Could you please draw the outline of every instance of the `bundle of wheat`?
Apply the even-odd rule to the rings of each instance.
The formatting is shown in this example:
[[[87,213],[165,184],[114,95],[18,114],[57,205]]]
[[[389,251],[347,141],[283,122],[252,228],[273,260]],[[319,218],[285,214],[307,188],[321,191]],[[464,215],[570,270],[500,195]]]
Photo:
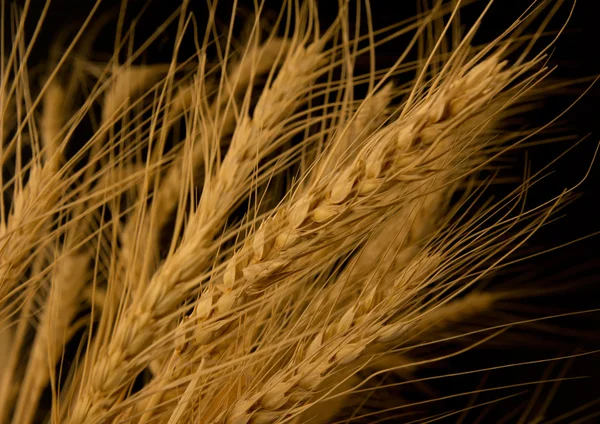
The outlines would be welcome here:
[[[454,397],[498,391],[499,387],[471,387],[447,396],[436,395],[423,381],[486,371],[452,371],[445,361],[495,342],[508,327],[524,322],[514,315],[508,318],[497,305],[534,295],[535,288],[504,289],[488,284],[493,274],[509,265],[530,237],[572,199],[573,187],[532,206],[525,199],[547,170],[527,175],[497,201],[488,196],[490,187],[501,182],[502,159],[527,143],[551,138],[550,125],[516,128],[512,123],[549,91],[547,57],[561,31],[537,46],[563,2],[533,1],[520,18],[492,41],[480,46],[473,42],[491,2],[466,31],[458,22],[465,1],[435,1],[411,19],[375,30],[369,1],[340,0],[332,23],[323,24],[316,1],[285,1],[275,15],[260,1],[248,17],[234,7],[226,34],[220,34],[216,2],[208,2],[207,15],[194,13],[186,0],[139,49],[133,49],[135,28],[124,31],[125,0],[121,4],[112,59],[102,62],[92,60],[90,45],[95,29],[93,12],[67,46],[51,50],[49,71],[32,84],[27,64],[42,18],[30,40],[25,38],[29,4],[15,10],[11,46],[4,46],[0,96],[2,181],[0,241],[0,422],[106,423],[149,422],[255,423],[389,421],[424,422],[445,419],[493,401],[443,413],[427,406]],[[147,64],[139,60],[161,34],[176,27],[171,61]],[[405,45],[391,64],[378,68],[377,49],[400,39]],[[519,420],[543,418],[550,403],[535,394]],[[240,36],[232,29],[240,18],[245,22]],[[195,46],[188,57],[180,49],[185,42]],[[504,388],[539,384],[525,379]]]

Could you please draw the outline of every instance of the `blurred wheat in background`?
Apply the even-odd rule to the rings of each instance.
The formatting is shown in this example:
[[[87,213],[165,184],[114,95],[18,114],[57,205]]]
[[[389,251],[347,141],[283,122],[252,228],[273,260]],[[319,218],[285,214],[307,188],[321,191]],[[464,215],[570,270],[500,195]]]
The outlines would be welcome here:
[[[115,12],[102,14],[96,1],[81,25],[54,38],[43,65],[32,66],[32,52],[51,2],[42,2],[34,20],[36,2],[2,3],[2,63],[0,107],[2,186],[0,233],[0,423],[164,423],[505,422],[526,423],[593,422],[598,404],[582,395],[580,404],[556,409],[562,383],[581,377],[567,372],[574,361],[595,355],[592,342],[553,346],[533,358],[523,353],[528,344],[543,345],[548,334],[579,330],[561,328],[557,317],[598,316],[593,308],[555,310],[526,303],[544,291],[564,291],[564,285],[530,279],[519,268],[541,252],[529,246],[533,237],[578,201],[580,187],[594,167],[595,142],[556,124],[575,102],[569,102],[542,124],[526,119],[551,96],[573,89],[581,96],[594,82],[554,79],[550,53],[568,26],[575,2],[530,0],[516,20],[482,45],[475,40],[493,4],[482,0],[475,19],[466,26],[460,18],[472,1],[418,1],[414,17],[377,27],[369,0],[330,2],[335,12],[329,20],[315,0],[282,1],[277,7],[256,1],[252,8],[208,1],[200,13],[186,0],[177,3],[153,31],[140,39],[135,27],[148,10],[129,22],[125,19],[130,2],[122,0]],[[560,155],[535,168],[517,160],[528,147],[561,144],[566,150],[583,142],[592,147],[575,180],[552,193],[540,189]],[[99,60],[92,45],[107,22],[116,23],[111,54]],[[154,58],[150,50],[157,40],[169,44],[167,57]],[[221,8],[229,9],[229,21],[220,21]]]

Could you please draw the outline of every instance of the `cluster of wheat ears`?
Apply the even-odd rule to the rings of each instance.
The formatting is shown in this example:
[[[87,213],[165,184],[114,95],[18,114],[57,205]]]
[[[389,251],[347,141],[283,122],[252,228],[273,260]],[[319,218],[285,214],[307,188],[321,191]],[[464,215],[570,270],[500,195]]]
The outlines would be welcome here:
[[[26,10],[2,6],[2,25],[13,28],[9,45],[3,37],[0,107],[2,190],[0,225],[0,423],[230,423],[427,422],[463,417],[478,406],[476,393],[492,391],[499,401],[508,394],[481,385],[455,394],[467,397],[463,409],[435,415],[427,408],[439,399],[428,391],[424,380],[451,377],[444,361],[493,341],[519,320],[494,320],[491,314],[501,302],[533,294],[532,290],[494,290],[488,281],[571,198],[572,187],[538,205],[526,204],[525,197],[544,173],[528,174],[500,199],[488,197],[488,189],[497,183],[504,155],[541,136],[549,126],[515,129],[507,126],[549,91],[547,55],[561,31],[545,32],[546,24],[563,2],[534,1],[518,20],[492,42],[481,46],[472,42],[489,4],[472,27],[460,26],[461,0],[436,1],[412,19],[378,30],[369,25],[369,1],[336,2],[338,17],[323,31],[315,0],[287,1],[268,16],[259,1],[253,13],[230,18],[246,21],[237,38],[215,25],[216,2],[208,2],[208,16],[191,16],[185,0],[167,22],[177,27],[173,59],[160,65],[137,62],[144,49],[126,52],[135,29],[120,26],[114,57],[104,64],[89,59],[76,48],[93,29],[94,15],[51,59],[46,71],[28,75],[27,62],[33,40],[25,39]],[[376,68],[378,47],[400,37],[407,41],[391,67]],[[541,421],[552,399],[539,396],[512,420],[525,423]],[[176,51],[186,37],[198,44],[194,55],[184,60]],[[404,395],[407,385],[421,387],[423,397]],[[202,18],[207,22],[204,35],[195,23]],[[418,386],[420,369],[431,370]]]

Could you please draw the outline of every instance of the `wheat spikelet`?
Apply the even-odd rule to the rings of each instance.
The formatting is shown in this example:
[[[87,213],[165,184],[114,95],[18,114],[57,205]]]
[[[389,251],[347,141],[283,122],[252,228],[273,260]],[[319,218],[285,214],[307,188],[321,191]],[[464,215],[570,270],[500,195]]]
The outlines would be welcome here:
[[[346,126],[341,129],[340,139],[332,142],[333,147],[328,150],[327,157],[322,162],[315,172],[319,176],[319,170],[321,174],[331,172],[340,161],[348,160],[348,156],[360,146],[384,121],[385,116],[384,113],[390,102],[393,88],[393,84],[389,83],[381,89],[363,100],[355,113],[349,120]]]

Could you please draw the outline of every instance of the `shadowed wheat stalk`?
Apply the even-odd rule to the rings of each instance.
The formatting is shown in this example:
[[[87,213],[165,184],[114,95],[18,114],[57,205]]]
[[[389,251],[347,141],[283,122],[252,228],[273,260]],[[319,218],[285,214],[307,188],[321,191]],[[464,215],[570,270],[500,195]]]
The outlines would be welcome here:
[[[469,411],[515,398],[519,387],[539,385],[518,421],[542,422],[558,387],[554,385],[546,401],[539,401],[543,384],[568,380],[566,367],[554,381],[549,370],[540,381],[521,380],[502,386],[469,385],[437,395],[428,382],[538,363],[534,361],[453,371],[453,360],[495,344],[511,350],[506,329],[552,318],[507,316],[501,305],[534,296],[535,289],[496,288],[493,277],[523,260],[521,249],[573,199],[574,186],[533,205],[528,199],[548,171],[529,172],[500,197],[492,198],[489,191],[502,183],[503,162],[522,146],[552,138],[554,120],[541,126],[515,126],[550,90],[549,52],[563,30],[545,32],[549,24],[564,6],[563,1],[534,1],[515,22],[485,45],[474,41],[493,2],[486,2],[472,26],[461,28],[461,13],[472,1],[422,1],[415,17],[380,29],[374,27],[371,2],[340,0],[335,18],[325,24],[316,0],[284,1],[278,11],[258,1],[247,15],[234,6],[227,25],[217,19],[223,5],[208,1],[201,14],[186,0],[137,48],[134,28],[123,23],[130,3],[121,2],[111,58],[95,61],[90,42],[104,21],[93,12],[67,45],[54,48],[44,75],[32,72],[28,61],[38,34],[27,34],[31,2],[7,12],[3,1],[2,25],[11,24],[9,42],[3,37],[0,105],[2,188],[0,231],[0,423],[230,423],[429,422],[446,419],[464,422]],[[174,30],[170,60],[152,64],[141,58],[169,30]],[[472,395],[466,408],[439,412],[434,404]],[[380,66],[379,52],[388,44],[401,45],[390,63]],[[497,393],[496,398],[478,403],[477,397]]]

